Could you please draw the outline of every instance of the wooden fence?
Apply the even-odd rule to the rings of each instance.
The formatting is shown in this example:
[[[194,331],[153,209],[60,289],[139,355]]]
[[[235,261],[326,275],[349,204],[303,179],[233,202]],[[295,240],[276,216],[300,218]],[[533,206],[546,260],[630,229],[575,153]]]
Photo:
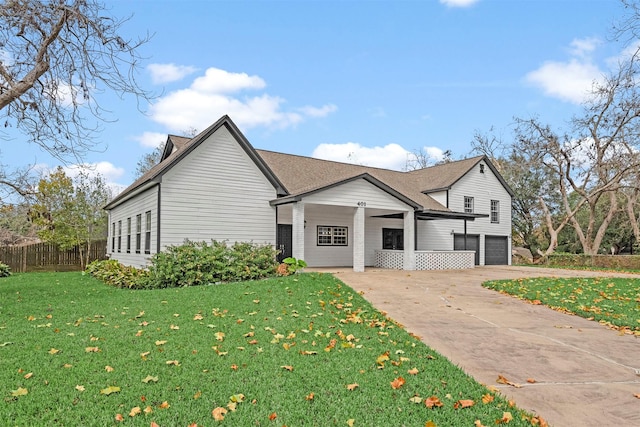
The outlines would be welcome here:
[[[82,269],[81,255],[79,246],[71,249],[65,250],[60,249],[57,245],[45,243],[36,243],[22,246],[0,246],[0,261],[10,267],[12,272],[55,271],[73,271]],[[89,255],[89,262],[96,260],[106,259],[106,240],[102,240],[93,242]]]

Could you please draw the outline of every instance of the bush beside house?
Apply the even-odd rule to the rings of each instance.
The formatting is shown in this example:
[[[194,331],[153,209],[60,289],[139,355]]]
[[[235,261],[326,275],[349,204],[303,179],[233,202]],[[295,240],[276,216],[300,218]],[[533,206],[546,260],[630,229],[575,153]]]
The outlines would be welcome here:
[[[117,260],[98,261],[89,265],[87,269],[88,273],[110,285],[121,288],[140,289],[153,289],[204,285],[228,282],[260,279],[276,275],[278,266],[277,251],[271,246],[240,242],[230,245],[213,240],[210,245],[206,242],[195,242],[187,241],[181,245],[171,246],[153,256],[148,269],[140,269],[120,264]]]

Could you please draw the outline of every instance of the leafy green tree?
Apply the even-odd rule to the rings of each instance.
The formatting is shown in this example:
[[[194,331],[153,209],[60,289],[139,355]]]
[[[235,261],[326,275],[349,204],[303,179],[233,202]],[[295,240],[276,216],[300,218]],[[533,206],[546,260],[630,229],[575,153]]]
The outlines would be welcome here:
[[[32,221],[38,226],[38,236],[44,241],[57,244],[65,250],[76,246],[80,248],[83,268],[88,261],[88,254],[94,242],[105,238],[107,234],[107,215],[103,208],[111,198],[111,192],[104,179],[99,175],[92,175],[82,169],[75,179],[70,178],[60,166],[39,182],[36,197],[36,202],[33,206],[31,212]]]

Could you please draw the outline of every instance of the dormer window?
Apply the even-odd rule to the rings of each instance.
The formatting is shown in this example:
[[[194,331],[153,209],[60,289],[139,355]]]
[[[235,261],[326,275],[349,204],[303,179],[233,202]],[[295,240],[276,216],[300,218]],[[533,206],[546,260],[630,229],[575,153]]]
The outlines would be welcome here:
[[[484,174],[485,165],[484,164],[480,164],[480,173]]]

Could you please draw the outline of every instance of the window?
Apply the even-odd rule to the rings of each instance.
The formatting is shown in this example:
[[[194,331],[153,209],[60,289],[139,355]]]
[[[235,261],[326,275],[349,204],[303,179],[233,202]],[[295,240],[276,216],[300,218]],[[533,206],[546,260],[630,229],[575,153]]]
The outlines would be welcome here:
[[[404,250],[404,229],[398,229],[382,228],[383,240],[383,249],[396,250]]]
[[[491,200],[491,210],[490,215],[491,219],[491,223],[499,223],[499,218],[500,214],[499,209],[499,201],[497,200]]]
[[[348,246],[348,241],[347,237],[348,235],[348,227],[326,226],[317,226],[317,246]]]
[[[151,250],[151,211],[147,211],[145,214],[145,254],[150,254]]]
[[[121,252],[122,242],[122,220],[118,221],[118,238],[117,251],[120,252]]]
[[[467,213],[473,213],[474,211],[474,199],[473,197],[465,196],[464,199],[464,212]]]
[[[139,214],[136,217],[136,238],[135,253],[139,254],[140,253],[141,245],[141,240],[142,216],[143,215]]]
[[[112,240],[111,251],[112,253],[115,252],[115,243],[116,235],[115,237],[116,231],[116,224],[114,221],[112,224],[112,230],[111,234]]]
[[[126,252],[129,253],[131,252],[131,217],[130,217],[128,218],[127,219],[127,237]]]

